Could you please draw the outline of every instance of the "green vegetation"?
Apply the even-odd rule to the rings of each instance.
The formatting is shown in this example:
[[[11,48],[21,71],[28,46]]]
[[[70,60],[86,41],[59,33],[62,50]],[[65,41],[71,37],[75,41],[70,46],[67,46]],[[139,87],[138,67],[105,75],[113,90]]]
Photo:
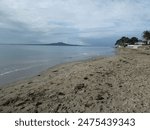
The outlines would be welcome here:
[[[123,37],[116,41],[115,46],[118,47],[118,46],[125,47],[129,45],[135,45],[135,43],[139,42],[139,41],[143,43],[144,44],[149,44],[150,42],[150,31],[144,31],[142,36],[144,40],[147,40],[145,41],[138,40],[138,38],[136,37],[129,38],[124,36],[125,37]]]
[[[143,37],[146,41],[150,40],[150,31],[144,31],[143,33]]]
[[[137,39],[139,38],[133,37],[131,39],[127,37],[122,37],[121,39],[117,40],[115,45],[118,46],[126,47],[128,45],[133,45],[140,40]]]

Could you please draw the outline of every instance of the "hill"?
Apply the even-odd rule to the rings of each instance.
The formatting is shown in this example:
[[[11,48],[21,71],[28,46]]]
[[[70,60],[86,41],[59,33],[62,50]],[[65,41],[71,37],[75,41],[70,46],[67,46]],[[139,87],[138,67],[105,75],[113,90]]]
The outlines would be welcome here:
[[[55,46],[81,46],[79,45],[74,45],[61,42],[56,42],[58,43],[51,43],[46,45]]]

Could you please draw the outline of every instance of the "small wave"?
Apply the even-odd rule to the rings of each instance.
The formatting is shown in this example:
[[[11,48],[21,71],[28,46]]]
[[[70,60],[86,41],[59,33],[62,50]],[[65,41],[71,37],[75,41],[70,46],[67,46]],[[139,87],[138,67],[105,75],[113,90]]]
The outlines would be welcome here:
[[[30,69],[35,66],[29,66],[31,67],[21,68],[12,70],[2,73],[0,73],[0,76],[2,76],[12,73],[25,70]]]
[[[33,64],[38,63],[49,62],[51,60],[33,60],[31,61],[23,62],[23,61],[20,63],[25,64],[32,64],[35,63]]]
[[[88,53],[81,53],[84,55],[88,55]]]

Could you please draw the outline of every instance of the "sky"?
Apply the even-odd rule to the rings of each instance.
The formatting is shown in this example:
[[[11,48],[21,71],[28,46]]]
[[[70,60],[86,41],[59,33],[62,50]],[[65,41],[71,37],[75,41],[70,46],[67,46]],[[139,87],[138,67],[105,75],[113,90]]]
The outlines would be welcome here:
[[[21,43],[19,44],[28,43],[43,43],[64,42],[72,44],[94,45],[109,44],[113,44],[118,39],[123,36],[130,36],[128,37],[136,36],[140,38],[144,30],[149,30],[150,22],[150,0],[0,0],[0,43]]]

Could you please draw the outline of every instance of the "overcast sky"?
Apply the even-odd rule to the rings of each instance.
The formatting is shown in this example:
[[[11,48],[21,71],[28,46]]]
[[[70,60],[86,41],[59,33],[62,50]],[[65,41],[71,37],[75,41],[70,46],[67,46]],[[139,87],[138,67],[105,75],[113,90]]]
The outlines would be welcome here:
[[[0,0],[0,43],[35,43],[39,42],[46,43],[58,42],[60,41],[69,43],[88,44],[102,44],[106,42],[114,44],[113,42],[119,38],[124,35],[129,36],[136,36],[140,37],[142,32],[145,30],[149,30],[150,22],[150,0]]]

